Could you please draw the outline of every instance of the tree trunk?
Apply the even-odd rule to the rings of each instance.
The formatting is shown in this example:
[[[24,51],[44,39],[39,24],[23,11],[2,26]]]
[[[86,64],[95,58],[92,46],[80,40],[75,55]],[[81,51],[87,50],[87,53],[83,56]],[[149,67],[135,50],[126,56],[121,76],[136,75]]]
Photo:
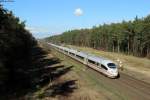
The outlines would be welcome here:
[[[149,58],[150,58],[149,47],[147,49],[147,55],[145,55]]]
[[[128,54],[129,56],[130,48],[130,44],[128,39]]]
[[[113,45],[113,53],[114,51],[115,48],[114,47],[114,42]]]
[[[120,43],[118,39],[118,54],[120,51]]]

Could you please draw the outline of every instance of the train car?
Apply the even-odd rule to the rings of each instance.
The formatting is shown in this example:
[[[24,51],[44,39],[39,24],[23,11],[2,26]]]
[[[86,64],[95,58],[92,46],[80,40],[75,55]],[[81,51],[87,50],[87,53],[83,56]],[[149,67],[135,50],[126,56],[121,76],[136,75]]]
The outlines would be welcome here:
[[[112,61],[101,57],[93,56],[88,56],[87,60],[88,58],[88,66],[89,66],[98,71],[111,78],[115,78],[118,77],[119,74],[118,71],[117,65]]]
[[[73,58],[74,59],[75,59],[84,64],[97,71],[103,74],[108,77],[113,78],[117,78],[119,76],[119,72],[118,69],[117,64],[116,64],[112,61],[108,59],[101,57],[90,54],[76,50],[65,47],[60,46],[53,44],[49,43],[47,43],[53,47],[57,50],[58,50],[66,55],[67,55]]]

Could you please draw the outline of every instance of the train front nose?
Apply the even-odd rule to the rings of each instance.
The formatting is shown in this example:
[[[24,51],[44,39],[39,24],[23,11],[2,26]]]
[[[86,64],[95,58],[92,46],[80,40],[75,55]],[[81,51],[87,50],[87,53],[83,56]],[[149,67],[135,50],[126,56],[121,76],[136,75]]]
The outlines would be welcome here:
[[[118,71],[117,68],[115,69],[110,69],[110,74],[114,76],[117,76],[118,75]]]

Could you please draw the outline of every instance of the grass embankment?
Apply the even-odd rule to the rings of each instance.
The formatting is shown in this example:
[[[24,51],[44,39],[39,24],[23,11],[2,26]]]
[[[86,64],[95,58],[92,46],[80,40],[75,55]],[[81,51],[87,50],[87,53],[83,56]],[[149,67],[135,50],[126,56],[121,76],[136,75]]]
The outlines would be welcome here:
[[[105,57],[114,61],[117,61],[115,60],[119,59],[123,62],[123,66],[124,70],[122,72],[132,76],[139,79],[150,83],[150,60],[146,58],[141,58],[127,55],[119,53],[107,52],[94,49],[86,47],[82,47],[69,45],[68,47],[74,48],[80,50],[80,51],[84,51],[89,53],[93,53],[92,54],[100,56]]]
[[[119,87],[114,84],[119,82],[118,80],[112,80],[108,78],[106,78],[102,75],[90,69],[86,66],[72,59],[71,58],[60,53],[55,50],[51,49],[51,52],[49,52],[49,57],[53,56],[59,58],[60,60],[60,65],[63,65],[63,68],[60,69],[62,69],[67,68],[71,66],[73,66],[70,71],[65,74],[62,75],[53,82],[47,86],[46,86],[35,93],[35,96],[41,97],[47,100],[47,99],[54,100],[130,100],[128,99],[132,97],[132,95],[128,96],[128,92],[122,92],[125,91],[124,88],[121,87],[122,86],[121,83],[119,83],[121,89],[117,88]],[[65,92],[68,94],[64,96],[59,93],[53,97],[49,96],[48,97],[44,97],[48,87],[52,87],[53,84],[57,84],[68,81],[69,80],[74,80],[76,89],[75,89],[63,92],[64,95]],[[86,48],[85,51],[91,52],[95,51],[95,50],[94,49]],[[58,90],[62,92],[64,88],[59,88],[55,93],[59,92],[58,91]],[[79,49],[83,49],[82,51],[84,51],[84,49],[83,48],[79,47],[74,47]],[[99,50],[98,52],[96,49],[97,54],[95,53],[93,54],[99,55]],[[125,67],[125,71],[124,69],[123,72],[127,71],[128,73],[128,71]],[[104,53],[108,54],[108,53],[105,52],[103,53],[101,52],[104,56]],[[48,45],[47,49],[51,48]],[[112,59],[116,59],[113,56],[112,57]],[[110,56],[112,56],[111,55],[107,55]],[[71,85],[70,88],[72,87]],[[105,55],[104,57],[106,57]],[[109,58],[108,56],[107,58]],[[58,66],[57,64],[56,66]],[[59,85],[58,87],[60,87]],[[89,50],[86,50],[87,49]],[[111,60],[111,57],[110,58]],[[116,83],[113,83],[114,82]],[[48,93],[49,95],[49,92]]]

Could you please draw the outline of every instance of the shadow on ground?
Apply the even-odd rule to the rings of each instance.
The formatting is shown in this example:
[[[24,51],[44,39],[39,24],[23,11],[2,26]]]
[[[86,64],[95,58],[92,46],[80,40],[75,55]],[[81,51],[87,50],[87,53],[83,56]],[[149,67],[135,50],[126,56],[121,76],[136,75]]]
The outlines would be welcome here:
[[[72,93],[74,89],[78,89],[77,88],[75,84],[75,82],[78,80],[68,80],[70,81],[61,82],[63,83],[56,84],[52,86],[45,91],[45,95],[46,97],[49,96],[56,97],[54,96],[60,95],[64,96],[68,96],[68,94]]]
[[[13,89],[10,89],[8,94],[9,94],[8,96],[4,97],[2,97],[3,100],[6,99],[12,99],[14,98],[16,100],[16,98],[19,99],[23,99],[24,96],[29,94],[29,92],[32,96],[32,94],[40,89],[45,86],[56,80],[63,75],[69,72],[73,66],[67,67],[64,66],[59,63],[61,62],[58,58],[52,57],[51,58],[47,57],[48,53],[41,48],[39,47],[35,47],[32,49],[31,56],[27,62],[26,62],[27,64],[22,66],[26,66],[27,70],[26,69],[24,73],[29,77],[22,78],[12,84],[17,84],[18,86]],[[44,96],[50,96],[63,95],[67,95],[73,92],[74,89],[76,89],[75,86],[75,81],[77,80],[69,80],[64,82],[58,83],[56,81],[56,84],[52,85],[48,88],[46,90],[44,94]],[[54,66],[55,65],[57,66]],[[52,67],[53,66],[55,67]],[[26,84],[27,83],[29,84]]]

